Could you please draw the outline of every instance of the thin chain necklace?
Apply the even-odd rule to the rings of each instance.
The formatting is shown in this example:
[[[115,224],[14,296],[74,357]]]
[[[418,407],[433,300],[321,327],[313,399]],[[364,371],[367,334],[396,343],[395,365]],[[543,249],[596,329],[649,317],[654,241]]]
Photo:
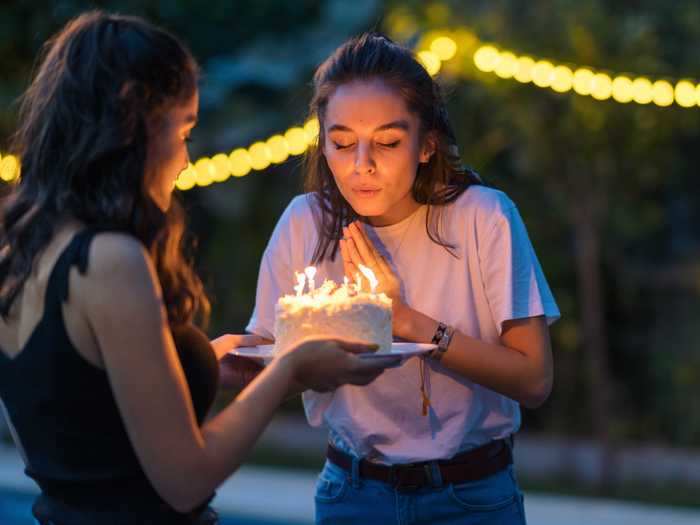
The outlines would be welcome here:
[[[385,246],[391,257],[392,261],[396,262],[395,261],[406,237],[407,237],[408,232],[411,228],[414,221],[416,217],[419,213],[422,207],[423,206],[419,206],[412,214],[404,231],[402,234],[400,239],[395,248],[390,251],[388,246]]]
[[[426,366],[425,359],[423,356],[419,356],[419,374],[420,384],[419,388],[421,396],[421,415],[426,416],[428,415],[431,404],[430,396],[428,392],[426,377],[428,374],[425,368]],[[393,250],[389,250],[389,247],[385,245],[391,257],[392,262],[396,265],[396,258],[411,227],[422,207],[421,205],[419,208],[415,210],[409,220],[405,230],[396,246]]]

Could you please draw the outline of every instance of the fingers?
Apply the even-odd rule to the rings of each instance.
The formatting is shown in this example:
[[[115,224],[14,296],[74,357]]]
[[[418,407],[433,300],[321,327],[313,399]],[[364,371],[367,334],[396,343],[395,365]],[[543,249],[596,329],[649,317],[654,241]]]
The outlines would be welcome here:
[[[358,385],[366,385],[370,383],[380,376],[384,371],[388,364],[387,362],[375,360],[364,360],[356,359],[357,362],[348,379],[348,383]]]
[[[226,346],[230,349],[248,346],[255,346],[265,344],[270,341],[256,334],[225,334],[211,341],[211,344],[215,346]]]
[[[377,252],[376,262],[380,271],[383,275],[388,276],[394,275],[394,271],[381,253]]]
[[[364,264],[371,267],[376,267],[377,261],[376,249],[373,243],[369,239],[358,222],[352,222],[346,229],[351,236],[354,245]]]
[[[271,343],[272,341],[264,338],[255,334],[224,334],[210,342],[218,359],[220,359],[224,357],[235,348],[250,346],[254,346]]]
[[[247,358],[231,355],[224,357],[221,362],[219,383],[221,387],[242,389],[256,377],[263,368],[263,366]]]
[[[354,354],[358,354],[372,352],[376,352],[379,348],[379,344],[363,341],[352,340],[346,339],[334,339],[334,340],[340,348],[350,353]]]
[[[359,270],[353,262],[350,254],[347,247],[347,240],[342,239],[340,242],[340,246],[341,256],[343,260],[344,273],[349,279],[353,280],[355,275]]]
[[[348,260],[349,260],[359,272],[359,264],[369,265],[369,262],[362,258],[362,256],[357,248],[357,244],[354,239],[350,234],[348,229],[346,227],[344,230],[347,236],[344,242],[344,244]],[[352,274],[348,277],[354,278],[354,274]]]
[[[355,385],[361,386],[365,386],[369,384],[379,377],[383,373],[383,369],[378,370],[374,370],[369,372],[364,372],[355,376],[349,383]]]

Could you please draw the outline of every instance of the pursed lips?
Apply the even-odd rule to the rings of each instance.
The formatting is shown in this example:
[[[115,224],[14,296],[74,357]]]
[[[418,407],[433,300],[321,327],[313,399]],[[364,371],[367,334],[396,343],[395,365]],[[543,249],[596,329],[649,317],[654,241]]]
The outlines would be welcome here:
[[[381,191],[381,188],[369,187],[356,187],[358,188],[353,188],[353,192],[359,196],[364,197],[373,197]]]

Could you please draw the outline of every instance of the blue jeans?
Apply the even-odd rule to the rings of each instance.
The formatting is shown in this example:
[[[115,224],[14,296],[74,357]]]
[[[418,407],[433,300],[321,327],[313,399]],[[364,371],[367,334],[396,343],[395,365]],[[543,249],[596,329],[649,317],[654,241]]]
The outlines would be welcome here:
[[[519,488],[511,465],[489,477],[467,483],[443,485],[438,478],[434,486],[411,491],[397,491],[391,484],[359,477],[357,462],[353,465],[353,472],[349,473],[327,460],[317,482],[315,500],[317,525],[423,525],[468,525],[473,524],[526,525],[523,501],[523,496]]]

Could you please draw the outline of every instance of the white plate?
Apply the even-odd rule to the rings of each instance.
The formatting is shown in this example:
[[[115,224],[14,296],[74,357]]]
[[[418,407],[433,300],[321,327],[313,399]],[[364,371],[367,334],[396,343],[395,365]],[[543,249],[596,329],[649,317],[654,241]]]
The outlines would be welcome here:
[[[270,362],[274,356],[274,345],[262,345],[246,347],[240,347],[232,349],[229,353],[237,356],[244,357],[266,364]]]
[[[404,342],[394,342],[389,352],[360,354],[360,359],[373,360],[383,360],[392,361],[397,360],[397,364],[401,364],[407,359],[411,357],[429,352],[435,349],[437,345],[431,344]],[[270,362],[274,356],[274,345],[258,345],[260,346],[241,347],[233,349],[230,353],[237,356],[249,358],[261,363],[266,364]]]
[[[378,353],[380,352],[360,354],[360,358],[369,360],[380,359],[386,359],[392,357],[400,357],[402,362],[407,358],[433,351],[438,346],[432,344],[405,342],[394,342],[389,352]]]

